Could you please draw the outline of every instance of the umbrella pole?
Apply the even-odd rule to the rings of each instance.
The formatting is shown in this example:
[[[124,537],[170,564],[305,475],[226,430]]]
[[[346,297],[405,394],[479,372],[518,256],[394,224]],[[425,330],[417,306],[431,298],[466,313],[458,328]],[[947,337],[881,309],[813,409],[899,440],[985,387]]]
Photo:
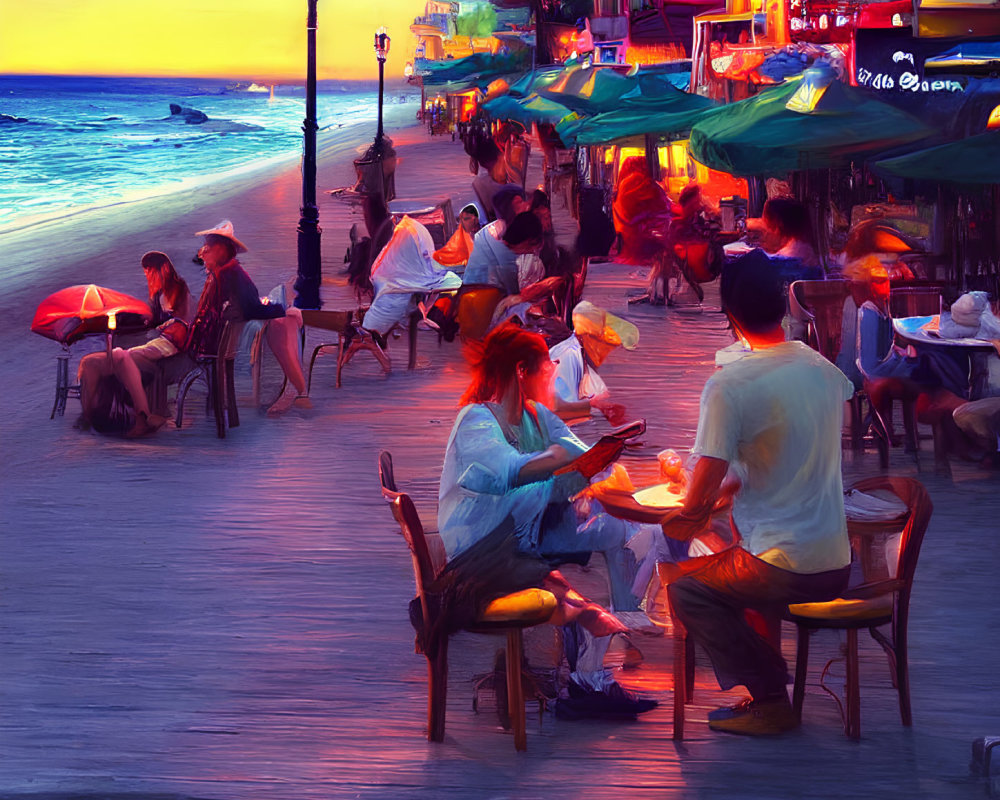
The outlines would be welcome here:
[[[107,354],[109,366],[113,369],[113,338],[116,327],[116,314],[112,312],[108,314],[107,329],[107,340],[106,344],[107,348]]]

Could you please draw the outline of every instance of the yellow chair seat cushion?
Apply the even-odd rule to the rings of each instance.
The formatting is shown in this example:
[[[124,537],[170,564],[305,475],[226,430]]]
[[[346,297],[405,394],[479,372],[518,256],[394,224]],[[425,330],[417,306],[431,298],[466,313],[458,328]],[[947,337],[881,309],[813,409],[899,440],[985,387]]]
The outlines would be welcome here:
[[[891,595],[883,595],[875,598],[865,599],[848,599],[840,598],[827,602],[821,602],[793,604],[788,607],[791,614],[795,616],[818,620],[865,620],[888,616],[892,613],[893,603]]]
[[[497,598],[488,605],[479,621],[483,623],[524,622],[544,621],[550,617],[555,610],[557,603],[556,597],[550,592],[536,588],[530,588]]]

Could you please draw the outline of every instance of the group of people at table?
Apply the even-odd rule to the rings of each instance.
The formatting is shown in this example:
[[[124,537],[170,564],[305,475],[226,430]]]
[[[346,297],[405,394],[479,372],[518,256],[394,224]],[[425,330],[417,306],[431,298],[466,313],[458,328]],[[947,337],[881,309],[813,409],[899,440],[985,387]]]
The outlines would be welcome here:
[[[449,560],[438,581],[456,628],[496,597],[535,585],[551,590],[560,601],[554,621],[565,626],[564,643],[571,676],[556,703],[556,715],[571,719],[586,717],[626,718],[651,710],[656,704],[622,688],[602,665],[611,637],[632,628],[649,573],[637,567],[634,540],[648,542],[639,557],[674,563],[663,570],[671,607],[695,641],[707,649],[722,688],[746,686],[750,700],[710,713],[709,724],[715,730],[752,735],[780,733],[799,725],[785,691],[787,672],[783,659],[744,612],[749,610],[772,615],[790,603],[831,600],[846,588],[850,562],[841,473],[841,427],[844,404],[855,390],[843,372],[803,343],[785,340],[783,281],[767,259],[723,271],[722,304],[735,333],[750,346],[743,356],[713,375],[704,387],[691,471],[680,504],[651,526],[625,521],[602,508],[599,492],[587,491],[608,478],[608,470],[577,467],[588,448],[569,428],[564,418],[579,414],[580,385],[599,386],[594,369],[616,345],[634,346],[638,338],[630,324],[584,301],[575,310],[573,343],[549,348],[542,336],[508,322],[494,329],[470,354],[471,380],[447,444],[439,495],[438,526]],[[608,567],[612,615],[579,597],[553,569],[584,551],[602,552]],[[732,525],[721,541],[712,516],[731,508]]]
[[[192,304],[190,289],[166,254],[155,250],[143,254],[140,263],[146,277],[153,314],[154,337],[144,344],[129,348],[114,348],[110,354],[92,353],[81,359],[78,372],[82,410],[81,424],[104,433],[122,433],[130,439],[154,434],[166,421],[150,407],[145,386],[156,378],[175,383],[196,365],[194,359],[204,353],[215,354],[223,324],[227,321],[267,320],[265,334],[269,345],[295,392],[279,397],[268,413],[280,413],[295,404],[308,406],[307,388],[300,360],[299,345],[302,316],[298,309],[273,303],[262,297],[236,256],[249,250],[235,235],[233,224],[228,219],[195,235],[205,237],[196,257],[205,267],[206,279],[197,304]]]
[[[560,601],[553,622],[564,626],[565,655],[572,673],[555,706],[560,717],[634,718],[657,704],[622,688],[603,664],[612,637],[638,627],[645,617],[640,608],[654,561],[672,565],[659,570],[674,615],[709,655],[721,688],[747,687],[749,699],[709,714],[711,729],[750,735],[782,733],[799,725],[786,694],[787,668],[782,657],[754,623],[754,612],[772,616],[792,603],[830,601],[846,588],[851,557],[843,501],[840,441],[845,404],[858,388],[848,360],[844,370],[786,334],[787,263],[751,254],[721,268],[721,305],[740,346],[705,384],[689,470],[677,506],[652,525],[628,521],[605,511],[594,488],[622,468],[614,464],[580,466],[588,448],[566,424],[596,409],[615,425],[625,417],[596,370],[616,347],[635,348],[639,335],[634,325],[583,300],[573,308],[571,331],[555,344],[525,324],[526,310],[546,293],[534,291],[557,263],[547,198],[539,191],[529,198],[519,187],[503,186],[490,197],[498,219],[480,228],[481,210],[465,206],[454,239],[435,252],[429,231],[413,219],[382,227],[387,213],[372,206],[369,231],[384,230],[370,273],[374,298],[359,333],[383,337],[413,310],[417,295],[471,283],[497,286],[510,299],[483,340],[466,344],[471,379],[447,443],[439,491],[438,526],[449,559],[437,581],[444,597],[441,618],[445,630],[458,630],[497,597],[532,586],[548,588]],[[295,390],[275,411],[294,403],[308,404],[298,348],[301,313],[263,300],[235,256],[247,250],[227,221],[202,233],[207,283],[193,312],[186,284],[163,253],[149,252],[141,259],[158,319],[164,319],[156,338],[141,347],[85,357],[79,366],[84,415],[97,428],[114,424],[115,404],[101,393],[109,374],[117,378],[135,408],[127,436],[143,436],[163,424],[146,402],[142,373],[176,364],[182,369],[226,313],[241,319],[266,319],[268,341]],[[587,557],[597,550],[607,564],[611,613],[579,595],[557,571],[558,565]],[[854,267],[869,292],[857,302],[884,315],[882,284],[886,274],[878,261],[859,259]],[[864,380],[887,379],[886,398],[905,367],[881,352]],[[798,212],[792,204],[775,203],[765,228],[777,230]],[[807,269],[808,252],[794,236],[786,236],[781,249]],[[446,309],[429,307],[428,320],[447,319]],[[693,220],[701,198],[689,192]],[[448,260],[465,275],[441,269]],[[729,515],[729,525],[718,526],[719,512]]]

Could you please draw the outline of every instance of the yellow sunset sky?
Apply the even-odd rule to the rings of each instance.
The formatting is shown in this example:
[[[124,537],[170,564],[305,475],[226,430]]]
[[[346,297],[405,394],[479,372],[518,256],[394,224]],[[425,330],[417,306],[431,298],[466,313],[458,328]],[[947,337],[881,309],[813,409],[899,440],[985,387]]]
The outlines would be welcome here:
[[[305,80],[307,1],[303,0],[0,0],[0,73],[156,76],[197,76],[255,80],[265,82]],[[424,12],[424,0],[318,0],[317,55],[319,79],[377,79],[377,65],[372,46],[375,29],[384,25],[392,39],[386,77],[401,77],[404,65],[411,58],[416,41],[408,29],[414,18]]]

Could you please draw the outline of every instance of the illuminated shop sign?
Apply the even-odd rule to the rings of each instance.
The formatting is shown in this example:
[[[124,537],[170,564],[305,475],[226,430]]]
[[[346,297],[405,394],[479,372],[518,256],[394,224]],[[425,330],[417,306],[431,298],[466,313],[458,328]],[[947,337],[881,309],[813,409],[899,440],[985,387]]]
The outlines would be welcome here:
[[[883,72],[874,72],[860,66],[857,71],[857,82],[859,86],[866,86],[878,91],[929,92],[963,92],[965,87],[959,81],[950,79],[923,79],[914,71],[905,70],[895,75]],[[913,53],[897,52],[897,55],[905,56],[912,59]]]
[[[924,61],[937,55],[949,46],[941,40],[932,41],[916,39],[909,32],[905,33],[883,29],[871,31],[857,30],[856,35],[856,69],[855,78],[857,85],[885,93],[924,94],[931,93],[960,93],[966,90],[967,79],[957,76],[937,75],[929,76],[924,73]]]

